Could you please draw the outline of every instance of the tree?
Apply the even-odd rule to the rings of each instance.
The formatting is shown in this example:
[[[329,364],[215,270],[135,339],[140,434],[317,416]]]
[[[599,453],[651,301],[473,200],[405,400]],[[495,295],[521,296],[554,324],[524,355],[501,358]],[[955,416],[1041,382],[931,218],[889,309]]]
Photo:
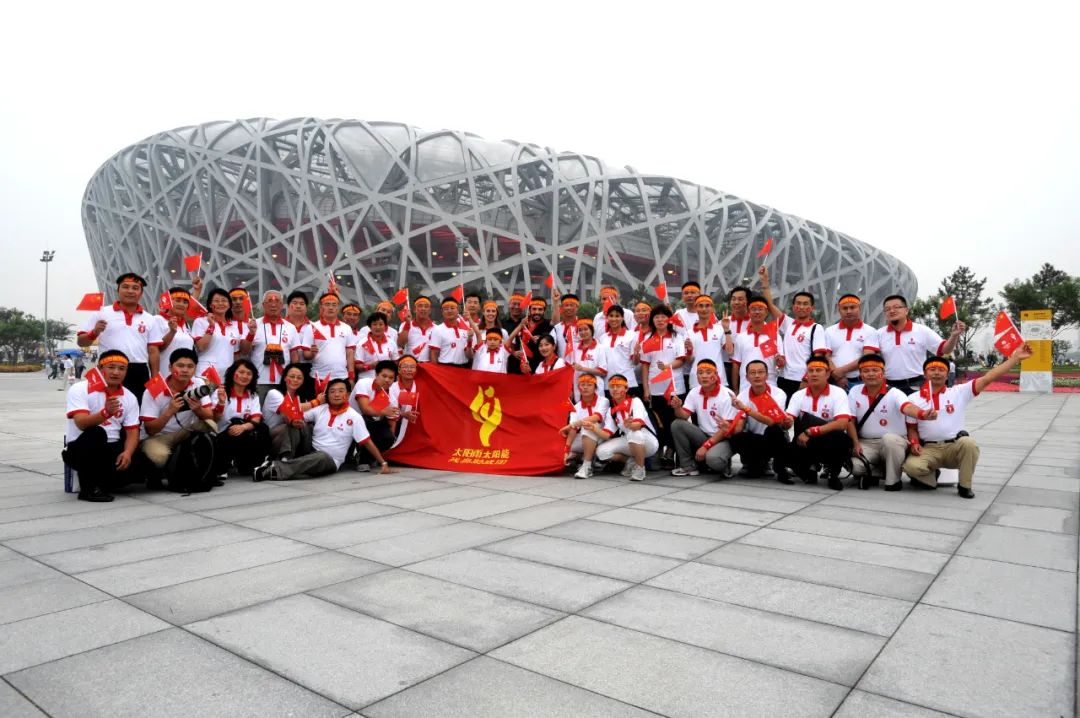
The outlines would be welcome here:
[[[969,344],[974,335],[991,322],[996,312],[992,296],[984,296],[987,278],[977,279],[972,271],[967,266],[960,266],[943,280],[936,293],[925,299],[917,299],[911,306],[910,315],[931,327],[947,338],[957,318],[965,323],[966,329],[958,341],[957,356],[965,357],[970,354]],[[943,300],[949,296],[954,297],[957,309],[956,314],[944,320],[939,319],[938,311]]]
[[[1052,313],[1052,336],[1055,337],[1067,329],[1080,325],[1080,277],[1074,277],[1046,262],[1031,278],[1024,280],[1017,279],[1006,285],[1000,294],[1005,301],[1004,310],[1013,317],[1014,321],[1019,320],[1021,310],[1050,309]]]
[[[7,363],[16,363],[22,360],[41,356],[44,337],[44,325],[42,321],[18,309],[0,307],[0,354]],[[49,334],[50,344],[67,340],[71,338],[73,326],[61,321],[49,320]]]
[[[1055,339],[1052,343],[1052,361],[1054,365],[1062,365],[1066,363],[1072,348],[1072,343],[1066,340]]]

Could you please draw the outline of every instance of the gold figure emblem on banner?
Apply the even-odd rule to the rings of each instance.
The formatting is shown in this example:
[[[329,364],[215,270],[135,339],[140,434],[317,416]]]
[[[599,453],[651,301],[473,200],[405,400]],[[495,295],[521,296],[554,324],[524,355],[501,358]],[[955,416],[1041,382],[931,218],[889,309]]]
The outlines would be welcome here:
[[[470,405],[473,419],[481,424],[479,435],[483,447],[490,447],[490,437],[501,424],[503,416],[500,400],[496,397],[494,387],[489,386],[485,389],[479,385],[477,393]]]

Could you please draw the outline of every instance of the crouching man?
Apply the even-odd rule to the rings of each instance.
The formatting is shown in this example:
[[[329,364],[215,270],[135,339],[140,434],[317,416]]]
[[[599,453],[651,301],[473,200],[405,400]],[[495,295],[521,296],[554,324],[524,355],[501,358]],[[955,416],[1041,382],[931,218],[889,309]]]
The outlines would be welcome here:
[[[87,378],[72,385],[67,394],[67,410],[66,445],[62,453],[63,462],[79,474],[80,489],[77,499],[92,502],[110,502],[114,500],[108,489],[128,482],[127,477],[139,439],[139,409],[135,395],[123,386],[128,366],[127,356],[118,349],[102,352],[96,369],[87,373]]]
[[[646,477],[645,460],[656,454],[659,448],[659,442],[645,406],[640,399],[628,396],[628,381],[623,375],[615,374],[607,381],[612,404],[605,418],[604,426],[599,433],[607,439],[597,447],[597,458],[603,462],[613,460],[626,462],[621,474],[633,481],[643,481]]]
[[[817,484],[818,477],[811,464],[820,464],[826,468],[829,489],[842,490],[843,485],[839,477],[841,467],[850,457],[851,443],[846,432],[851,415],[847,395],[839,388],[827,384],[832,369],[827,358],[812,355],[806,362],[806,388],[796,391],[789,403],[787,411],[794,421],[795,439],[789,445],[783,464],[788,467],[806,484]],[[778,480],[786,484],[793,484],[793,480],[778,468]]]
[[[152,486],[159,485],[161,474],[166,474],[170,459],[180,447],[191,440],[194,432],[216,432],[216,425],[213,420],[214,391],[202,378],[193,376],[199,359],[193,349],[179,348],[170,353],[168,374],[165,380],[168,390],[160,392],[156,398],[151,391],[144,392],[140,415],[147,438],[142,441],[140,450],[160,474],[150,478],[147,483]]]
[[[1025,342],[1006,360],[975,380],[947,387],[949,360],[942,357],[931,357],[925,360],[923,367],[925,382],[920,390],[910,395],[909,401],[923,411],[916,419],[908,419],[907,431],[910,453],[902,468],[912,479],[912,487],[923,489],[937,489],[937,471],[942,468],[959,469],[958,493],[961,498],[973,499],[972,481],[979,454],[979,447],[964,429],[967,404],[993,382],[1033,354],[1032,348]]]
[[[671,428],[678,464],[671,473],[676,476],[699,476],[699,464],[704,462],[709,470],[730,477],[730,462],[734,452],[728,440],[734,433],[741,432],[744,424],[743,413],[732,405],[733,394],[721,384],[717,365],[714,360],[706,358],[698,361],[696,368],[698,385],[689,392],[684,403],[677,395],[670,399],[676,418]],[[688,421],[692,416],[697,425]]]
[[[901,470],[907,450],[906,425],[905,416],[917,417],[926,413],[911,403],[903,392],[886,384],[884,359],[878,354],[864,354],[858,360],[859,378],[863,385],[853,387],[848,394],[848,402],[855,419],[848,424],[848,435],[852,443],[852,474],[859,478],[859,488],[866,490],[874,481],[873,476],[880,472],[885,477],[884,491],[898,491],[902,489]]]

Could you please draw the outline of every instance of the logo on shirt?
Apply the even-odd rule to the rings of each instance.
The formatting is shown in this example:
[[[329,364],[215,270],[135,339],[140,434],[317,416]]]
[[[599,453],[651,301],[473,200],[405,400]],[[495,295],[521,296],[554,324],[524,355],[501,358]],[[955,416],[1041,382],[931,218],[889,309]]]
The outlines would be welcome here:
[[[879,422],[880,426],[885,427],[888,425],[888,420],[883,418],[879,420]]]
[[[951,414],[955,413],[955,406],[950,403],[946,405],[946,413]]]
[[[141,322],[138,324],[137,331],[140,333],[144,333],[146,332],[146,328],[145,323]]]
[[[829,419],[830,413],[828,409],[824,409],[821,413],[821,418],[825,419]]]
[[[348,426],[352,426],[353,425],[353,421],[350,417],[346,422]]]
[[[481,424],[479,431],[479,436],[483,447],[489,447],[491,436],[502,422],[503,416],[500,400],[495,395],[494,387],[488,386],[485,390],[482,386],[478,386],[478,392],[469,406],[474,420]]]

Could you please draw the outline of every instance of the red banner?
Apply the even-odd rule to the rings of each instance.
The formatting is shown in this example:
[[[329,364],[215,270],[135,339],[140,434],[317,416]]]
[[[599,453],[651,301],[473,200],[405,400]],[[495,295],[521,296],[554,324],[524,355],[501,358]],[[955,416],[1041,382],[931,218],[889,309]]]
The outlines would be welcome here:
[[[567,422],[566,398],[570,396],[574,371],[569,367],[535,376],[500,374],[461,369],[421,362],[416,375],[420,420],[410,423],[400,444],[385,454],[391,459],[410,466],[464,472],[525,475],[539,475],[561,472],[564,466],[565,440],[558,432]]]

